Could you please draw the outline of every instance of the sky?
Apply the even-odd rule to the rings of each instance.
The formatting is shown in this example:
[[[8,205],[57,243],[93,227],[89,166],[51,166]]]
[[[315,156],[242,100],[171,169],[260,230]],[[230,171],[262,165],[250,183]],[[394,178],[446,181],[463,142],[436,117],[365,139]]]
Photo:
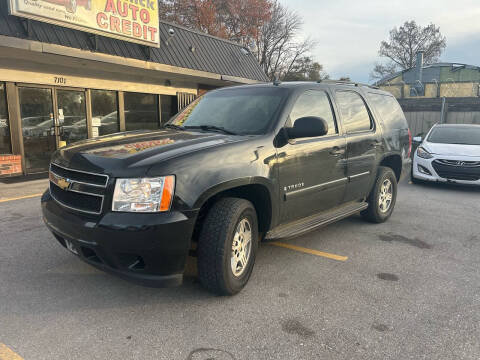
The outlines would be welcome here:
[[[440,27],[441,33],[446,37],[447,46],[441,57],[440,61],[480,65],[480,0],[466,0],[449,1],[441,0],[362,0],[281,0],[282,4],[295,11],[303,18],[304,24],[302,36],[309,36],[317,41],[317,45],[312,54],[315,60],[323,65],[326,72],[333,78],[349,76],[352,80],[365,83],[370,82],[369,75],[375,62],[382,60],[377,56],[381,40],[388,40],[390,30],[401,25],[408,20],[413,20],[424,26],[433,23]]]

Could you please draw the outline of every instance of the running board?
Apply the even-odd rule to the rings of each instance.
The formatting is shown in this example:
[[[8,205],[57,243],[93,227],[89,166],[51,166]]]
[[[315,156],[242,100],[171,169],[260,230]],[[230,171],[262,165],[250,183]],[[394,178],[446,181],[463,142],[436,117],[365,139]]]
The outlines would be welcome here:
[[[329,211],[324,212],[275,228],[271,230],[266,234],[264,239],[268,241],[269,240],[287,238],[301,235],[310,231],[337,221],[343,219],[368,208],[368,203],[364,202],[354,202],[341,206]]]

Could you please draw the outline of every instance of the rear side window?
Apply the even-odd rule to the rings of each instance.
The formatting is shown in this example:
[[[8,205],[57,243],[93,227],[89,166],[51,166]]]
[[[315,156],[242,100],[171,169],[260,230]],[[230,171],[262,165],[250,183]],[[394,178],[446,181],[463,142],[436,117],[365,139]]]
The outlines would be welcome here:
[[[400,106],[395,98],[391,96],[373,93],[368,93],[368,98],[370,102],[378,112],[383,122],[388,124],[388,127],[391,127],[399,129],[405,128],[407,125],[404,113]]]
[[[336,91],[336,98],[342,118],[345,129],[347,133],[351,133],[370,130],[374,127],[364,101],[360,95],[351,91]]]
[[[291,126],[293,126],[296,120],[303,117],[316,117],[323,118],[328,124],[328,131],[327,135],[333,135],[338,133],[336,122],[333,113],[331,104],[327,94],[323,91],[313,90],[307,90],[297,100],[290,114]]]

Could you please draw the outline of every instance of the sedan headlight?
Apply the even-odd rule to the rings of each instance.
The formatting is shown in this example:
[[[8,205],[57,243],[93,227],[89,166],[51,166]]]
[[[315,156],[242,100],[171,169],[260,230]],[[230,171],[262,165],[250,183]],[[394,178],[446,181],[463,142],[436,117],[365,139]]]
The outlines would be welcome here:
[[[417,155],[421,158],[426,159],[430,159],[434,156],[422,147],[419,147],[417,150]]]
[[[166,177],[146,178],[140,178],[118,179],[116,181],[112,206],[112,211],[121,212],[141,212],[145,213],[162,212],[170,210],[174,192],[175,180],[175,176],[164,176]]]

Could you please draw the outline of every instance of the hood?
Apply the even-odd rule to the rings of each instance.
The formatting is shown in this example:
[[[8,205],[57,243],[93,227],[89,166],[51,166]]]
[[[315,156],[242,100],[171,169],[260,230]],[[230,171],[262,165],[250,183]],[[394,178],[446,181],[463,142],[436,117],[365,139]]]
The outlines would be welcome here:
[[[241,141],[246,138],[241,136],[233,136],[216,133],[212,133],[189,131],[178,131],[170,129],[155,131],[137,131],[111,135],[82,141],[58,150],[54,155],[52,160],[63,166],[86,171],[108,173],[113,169],[120,169],[145,168],[162,161],[208,148]]]
[[[424,142],[421,146],[431,153],[439,155],[454,156],[479,157],[480,157],[480,146],[476,145],[447,144],[439,143]]]

